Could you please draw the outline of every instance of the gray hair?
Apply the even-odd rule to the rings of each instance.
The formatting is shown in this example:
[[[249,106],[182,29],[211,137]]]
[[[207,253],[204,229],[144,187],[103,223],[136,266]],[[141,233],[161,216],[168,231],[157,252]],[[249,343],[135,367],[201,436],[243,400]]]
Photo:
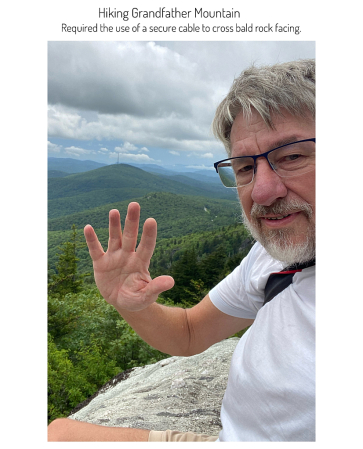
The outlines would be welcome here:
[[[252,66],[242,72],[240,76],[235,79],[228,94],[218,107],[212,125],[214,135],[223,142],[229,157],[231,153],[230,136],[233,121],[239,113],[243,113],[247,118],[251,118],[252,108],[260,114],[269,129],[274,129],[272,113],[283,115],[282,108],[295,116],[306,117],[310,114],[315,118],[315,60],[308,59],[260,67]]]

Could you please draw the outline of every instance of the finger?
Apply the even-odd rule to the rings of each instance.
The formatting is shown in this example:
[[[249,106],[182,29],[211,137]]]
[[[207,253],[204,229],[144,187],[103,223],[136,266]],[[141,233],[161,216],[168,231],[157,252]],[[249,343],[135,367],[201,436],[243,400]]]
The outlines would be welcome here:
[[[138,232],[140,213],[140,207],[138,203],[133,202],[129,204],[127,214],[125,221],[124,229],[122,239],[122,249],[127,252],[134,252],[136,247]]]
[[[175,284],[174,279],[170,276],[163,275],[158,277],[154,279],[148,284],[147,289],[147,294],[151,296],[159,295],[159,294],[172,288]]]
[[[141,239],[136,251],[141,260],[149,265],[150,261],[154,251],[156,243],[157,229],[157,222],[152,218],[150,218],[145,221],[142,234]]]
[[[109,212],[109,232],[108,251],[115,251],[121,248],[122,236],[120,217],[119,210],[114,209]]]
[[[91,257],[94,262],[104,255],[104,252],[102,246],[99,241],[95,232],[91,225],[86,225],[84,229],[84,233],[86,241],[89,251]]]

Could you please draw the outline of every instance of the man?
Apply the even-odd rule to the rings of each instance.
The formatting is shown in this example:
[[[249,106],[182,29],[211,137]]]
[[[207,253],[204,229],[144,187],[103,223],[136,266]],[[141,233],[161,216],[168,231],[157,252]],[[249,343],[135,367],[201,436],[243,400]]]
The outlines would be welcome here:
[[[93,262],[96,283],[105,300],[114,306],[139,335],[152,346],[171,355],[189,356],[200,352],[254,323],[241,339],[232,358],[228,383],[221,410],[222,430],[218,436],[199,436],[191,433],[157,432],[140,429],[109,428],[67,419],[55,420],[49,427],[49,440],[86,441],[313,441],[315,436],[315,143],[315,63],[311,59],[259,68],[252,67],[241,74],[217,110],[213,125],[215,133],[225,145],[229,158],[214,164],[225,186],[237,188],[244,222],[257,241],[243,262],[198,304],[190,309],[170,308],[155,303],[159,294],[171,288],[175,281],[169,276],[161,276],[152,280],[148,271],[156,240],[156,221],[150,218],[145,222],[140,243],[135,252],[139,219],[139,204],[130,203],[122,233],[118,210],[110,210],[108,251],[104,252],[91,226],[85,226],[85,236]]]

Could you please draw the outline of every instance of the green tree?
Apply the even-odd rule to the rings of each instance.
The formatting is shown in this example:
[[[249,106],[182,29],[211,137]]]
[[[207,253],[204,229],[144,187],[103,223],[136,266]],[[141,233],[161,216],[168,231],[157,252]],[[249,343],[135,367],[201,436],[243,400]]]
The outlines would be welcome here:
[[[76,227],[73,223],[72,228],[72,232],[69,240],[63,243],[59,248],[61,252],[57,253],[58,259],[55,269],[56,273],[52,275],[50,283],[48,285],[48,291],[51,293],[58,293],[62,295],[69,293],[76,293],[82,291],[83,278],[91,273],[78,274],[77,269],[77,263],[79,260],[76,255],[78,249],[85,246],[85,244],[80,243]]]
[[[72,361],[70,355],[70,351],[65,349],[58,349],[53,340],[52,336],[48,333],[48,420],[49,422],[56,418],[67,416],[71,410],[88,397],[97,391],[97,389],[120,371],[116,366],[116,362],[105,357],[102,350],[97,342],[93,341],[91,345],[86,346],[81,343],[76,354],[76,359]]]
[[[197,255],[194,247],[184,251],[179,260],[175,261],[172,265],[171,270],[171,276],[175,279],[175,284],[173,288],[165,293],[165,296],[171,299],[176,304],[184,302],[191,303],[195,303],[195,295],[198,291],[195,284],[191,282],[192,280],[196,281],[200,279],[200,267],[197,259]]]
[[[63,296],[59,295],[49,295],[48,305],[48,412],[50,420],[63,416],[67,416],[71,410],[81,402],[94,393],[106,382],[118,373],[127,369],[156,362],[168,356],[156,350],[143,341],[119,314],[116,309],[105,301],[101,296],[95,285],[78,293],[69,293]]]
[[[226,257],[225,250],[223,245],[219,245],[216,250],[207,255],[201,262],[201,268],[202,278],[206,287],[209,289],[213,288],[223,277],[222,269],[224,265]]]

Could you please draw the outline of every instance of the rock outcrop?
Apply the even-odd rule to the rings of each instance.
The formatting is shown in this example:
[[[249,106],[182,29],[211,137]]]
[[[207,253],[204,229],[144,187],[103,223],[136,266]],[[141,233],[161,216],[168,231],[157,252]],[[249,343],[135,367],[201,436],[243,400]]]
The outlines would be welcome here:
[[[136,368],[121,373],[102,387],[93,397],[90,401],[86,401],[73,410],[69,418],[107,426],[142,428],[157,430],[170,430],[189,431],[217,435],[221,429],[220,416],[221,403],[226,387],[231,357],[239,339],[231,338],[216,344],[203,353],[189,357],[173,357],[165,359],[154,364]]]

